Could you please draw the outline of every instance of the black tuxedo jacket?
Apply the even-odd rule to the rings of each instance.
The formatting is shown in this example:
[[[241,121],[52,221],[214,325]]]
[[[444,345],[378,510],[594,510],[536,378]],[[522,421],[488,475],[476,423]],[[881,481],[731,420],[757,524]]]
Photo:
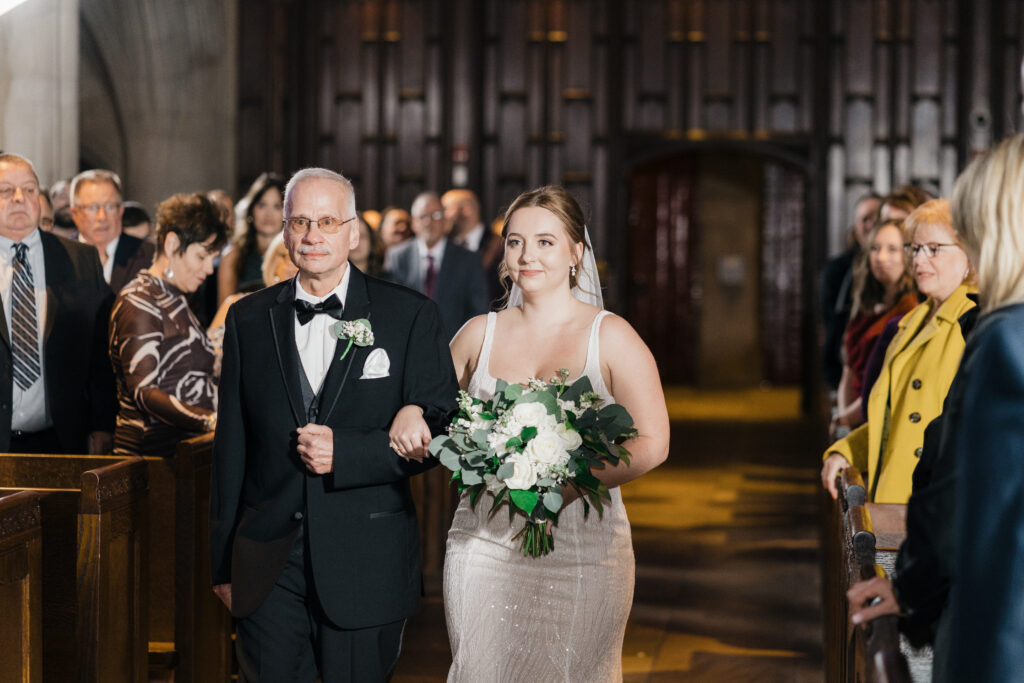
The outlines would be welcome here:
[[[155,247],[152,243],[147,242],[128,234],[122,233],[114,254],[114,263],[111,274],[110,287],[115,294],[121,290],[139,271],[152,265],[154,259]]]
[[[93,431],[113,431],[116,412],[116,401],[112,368],[106,352],[107,326],[113,297],[110,289],[104,280],[97,251],[94,247],[65,239],[41,230],[47,297],[45,321],[41,321],[44,336],[43,349],[45,393],[54,427],[63,453],[86,453],[88,434]],[[13,386],[12,350],[8,322],[0,310],[0,453],[10,449]]]
[[[470,318],[486,313],[489,309],[490,291],[482,267],[479,254],[457,245],[450,240],[445,244],[444,255],[438,273],[434,296],[440,310],[446,334],[449,341]],[[388,252],[386,270],[394,281],[405,286],[422,292],[423,278],[420,255],[417,240],[413,239],[396,246]]]
[[[334,472],[321,476],[309,473],[296,452],[296,429],[306,424],[299,374],[300,368],[294,333],[294,280],[249,295],[230,307],[226,323],[217,430],[214,445],[210,518],[212,583],[232,583],[232,612],[242,618],[260,606],[283,568],[296,533],[304,518],[309,563],[319,600],[328,618],[342,628],[363,628],[400,620],[414,613],[421,591],[419,535],[407,477],[435,464],[407,463],[390,450],[387,430],[402,405],[419,404],[433,433],[443,432],[459,389],[436,304],[415,292],[364,275],[352,267],[343,319],[369,319],[375,339],[371,347],[353,346],[345,359],[338,360],[346,343],[340,340],[321,392],[318,422],[334,430]],[[362,379],[364,363],[374,349],[383,349],[391,360],[388,378]]]

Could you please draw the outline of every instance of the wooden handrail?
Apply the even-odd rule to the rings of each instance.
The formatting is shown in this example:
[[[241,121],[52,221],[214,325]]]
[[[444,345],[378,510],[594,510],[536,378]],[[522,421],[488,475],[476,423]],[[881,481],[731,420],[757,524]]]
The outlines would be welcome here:
[[[839,480],[839,490],[842,492],[848,507],[859,506],[864,505],[867,499],[866,489],[860,471],[854,467],[847,467],[840,471],[838,476]]]

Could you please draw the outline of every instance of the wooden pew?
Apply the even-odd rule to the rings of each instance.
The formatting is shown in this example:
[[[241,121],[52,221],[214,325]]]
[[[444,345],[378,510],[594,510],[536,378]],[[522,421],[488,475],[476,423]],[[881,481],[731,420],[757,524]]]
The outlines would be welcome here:
[[[146,466],[141,458],[114,458],[112,463],[79,473],[76,482],[72,463],[55,463],[40,474],[50,486],[0,488],[4,492],[26,487],[38,494],[42,536],[42,604],[44,681],[79,680],[83,681],[144,680],[147,674],[148,617],[146,495]]]
[[[150,546],[148,566],[150,621],[149,627],[150,673],[155,679],[169,677],[172,669],[176,683],[224,681],[230,677],[232,625],[230,615],[210,590],[208,524],[210,467],[212,459],[212,434],[180,442],[175,459],[145,458],[149,473],[149,515]],[[120,461],[118,456],[83,456],[0,454],[0,484],[11,485],[64,487],[86,469]]]
[[[831,506],[826,542],[825,582],[827,607],[826,641],[827,663],[826,680],[847,683],[866,681],[885,681],[889,683],[909,683],[911,679],[906,659],[900,651],[897,617],[893,615],[877,619],[866,625],[854,626],[850,623],[846,592],[854,583],[877,576],[885,576],[885,572],[876,562],[876,535],[866,503],[865,489],[860,473],[853,468],[845,468],[836,479],[840,496]]]
[[[42,604],[42,551],[41,514],[38,495],[32,492],[19,492],[0,498],[0,609],[3,615],[0,626],[0,683],[38,683],[42,682],[43,641]]]

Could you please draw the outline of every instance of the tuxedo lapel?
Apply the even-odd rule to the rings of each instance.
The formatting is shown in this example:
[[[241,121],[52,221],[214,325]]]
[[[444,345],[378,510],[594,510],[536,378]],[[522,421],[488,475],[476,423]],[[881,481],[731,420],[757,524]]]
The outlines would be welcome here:
[[[294,331],[295,310],[293,305],[295,288],[294,280],[291,285],[282,287],[275,303],[270,310],[270,323],[279,365],[287,391],[288,399],[293,415],[298,425],[302,426],[306,424],[300,379],[298,374],[300,366]]]
[[[51,243],[47,234],[40,232],[44,261],[44,278],[46,282],[46,307],[43,334],[45,348],[54,325],[60,300],[59,289],[61,282],[61,273],[72,272],[70,263],[61,264],[58,251],[60,244]]]
[[[319,414],[321,423],[326,423],[335,406],[348,377],[355,358],[364,356],[363,348],[353,345],[344,359],[339,359],[349,341],[339,339],[332,361],[325,378],[320,398],[320,407]],[[351,272],[342,320],[352,321],[364,318],[369,319],[370,311],[365,276],[349,262]]]

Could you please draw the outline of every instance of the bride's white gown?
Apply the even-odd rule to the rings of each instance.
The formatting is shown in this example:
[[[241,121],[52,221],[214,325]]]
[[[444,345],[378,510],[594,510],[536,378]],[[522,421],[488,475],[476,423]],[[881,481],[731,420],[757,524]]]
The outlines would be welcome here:
[[[629,524],[618,487],[613,489],[602,518],[593,508],[585,520],[580,499],[563,509],[554,532],[555,551],[539,558],[524,557],[520,549],[521,539],[512,540],[522,527],[523,518],[518,516],[511,526],[504,507],[488,518],[492,500],[489,494],[480,495],[475,511],[463,496],[448,534],[444,576],[444,600],[453,661],[448,678],[449,683],[563,682],[568,683],[601,683],[622,680],[621,655],[623,636],[633,596],[635,564]],[[468,387],[470,395],[489,401],[497,383],[488,371],[496,314],[490,313],[477,367]],[[596,316],[591,329],[584,375],[607,403],[613,402],[600,372],[598,331],[606,310]]]

